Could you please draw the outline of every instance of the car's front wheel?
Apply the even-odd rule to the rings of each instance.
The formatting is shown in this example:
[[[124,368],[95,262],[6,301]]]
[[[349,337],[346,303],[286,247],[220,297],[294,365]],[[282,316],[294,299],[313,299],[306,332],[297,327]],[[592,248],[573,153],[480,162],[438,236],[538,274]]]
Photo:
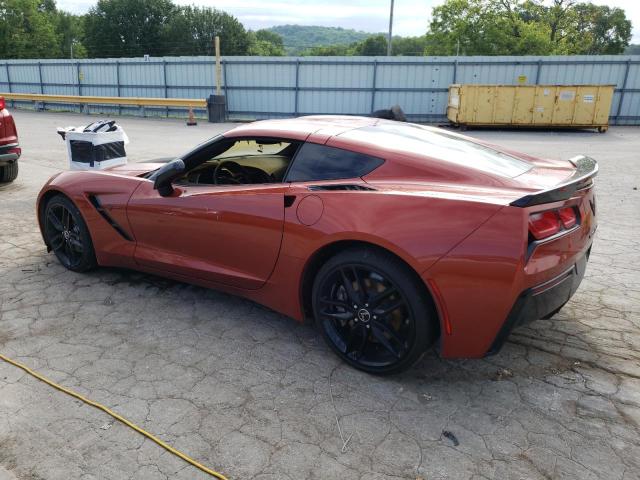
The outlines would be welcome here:
[[[83,272],[94,268],[97,264],[90,234],[78,208],[66,197],[62,195],[56,195],[46,203],[43,214],[44,233],[47,245],[53,250],[58,259],[67,269],[78,272]]]
[[[400,372],[412,366],[433,343],[437,334],[437,318],[424,288],[409,267],[391,254],[374,248],[365,247],[344,250],[327,261],[317,274],[313,285],[312,302],[316,322],[328,344],[345,361],[356,368],[375,374],[388,374]]]

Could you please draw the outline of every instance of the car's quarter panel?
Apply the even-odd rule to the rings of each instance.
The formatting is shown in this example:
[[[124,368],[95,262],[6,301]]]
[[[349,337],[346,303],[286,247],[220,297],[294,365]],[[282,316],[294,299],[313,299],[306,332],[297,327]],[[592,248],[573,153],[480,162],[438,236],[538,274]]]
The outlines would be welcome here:
[[[295,270],[289,273],[296,279],[298,298],[302,298],[302,271],[296,269],[308,265],[315,254],[327,245],[343,241],[359,241],[376,245],[393,253],[402,259],[419,274],[425,270],[486,221],[499,210],[501,206],[462,200],[456,201],[394,191],[344,191],[320,190],[315,187],[342,183],[368,185],[360,180],[336,182],[307,182],[303,184],[293,184],[288,195],[295,196],[295,202],[285,210],[285,222],[281,262],[288,262]],[[297,213],[298,205],[313,197],[319,198],[323,204],[322,215],[312,226],[303,225]]]
[[[42,198],[57,192],[64,194],[71,199],[80,211],[89,229],[96,255],[96,259],[99,265],[108,266],[134,267],[133,256],[135,245],[135,239],[126,215],[126,207],[128,199],[141,182],[140,178],[101,172],[79,172],[64,172],[52,178],[41,191],[38,200],[38,215],[41,231],[43,230],[43,220],[40,215],[43,210]],[[102,214],[91,198],[97,199],[103,210]],[[118,226],[114,229],[113,221]]]
[[[281,245],[284,210],[284,192],[288,186],[279,185],[208,186],[176,186],[171,196],[162,197],[149,181],[145,181],[131,198],[127,211],[137,242],[135,260],[139,265],[203,280],[246,289],[256,289],[262,286],[273,271]]]
[[[442,334],[440,346],[442,357],[481,357],[486,353],[519,294],[523,289],[522,271],[524,266],[527,234],[524,210],[513,207],[503,207],[500,211],[422,274],[426,283],[439,290],[438,308],[442,317],[446,316],[450,323],[449,333]]]
[[[592,206],[594,192],[591,188],[568,200],[526,208],[508,206],[504,208],[436,263],[422,274],[427,283],[434,282],[441,294],[442,300],[439,308],[446,310],[451,326],[451,333],[441,336],[441,354],[445,357],[480,357],[487,354],[521,296],[526,292],[544,291],[551,283],[577,268],[572,291],[567,290],[561,304],[566,302],[577,286],[584,272],[584,262],[596,229],[596,221]],[[529,239],[528,224],[529,214],[568,206],[577,206],[580,212],[580,224],[576,227],[532,246]],[[552,313],[553,308],[543,314]]]
[[[328,243],[348,239],[370,241],[395,252],[419,272],[427,268],[492,215],[499,210],[500,206],[466,201],[455,201],[391,191],[333,191],[309,190],[309,186],[316,186],[323,182],[308,182],[308,185],[293,185],[290,193],[296,196],[296,203],[286,211],[284,250],[289,255],[306,258],[308,254]],[[323,204],[322,216],[310,227],[303,225],[296,213],[297,203],[310,196],[318,196]]]

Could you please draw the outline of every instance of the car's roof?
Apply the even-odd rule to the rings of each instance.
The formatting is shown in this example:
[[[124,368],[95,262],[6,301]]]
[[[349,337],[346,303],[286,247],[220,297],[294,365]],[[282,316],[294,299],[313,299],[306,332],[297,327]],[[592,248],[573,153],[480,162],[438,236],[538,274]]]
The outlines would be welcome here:
[[[226,137],[251,136],[263,136],[267,137],[274,136],[306,141],[310,135],[319,136],[327,138],[351,130],[362,127],[375,125],[379,120],[378,118],[340,115],[317,115],[283,119],[274,119],[258,121],[239,126],[225,133]]]
[[[429,178],[441,180],[454,179],[459,183],[490,185],[521,185],[515,178],[520,176],[524,181],[532,183],[531,175],[523,175],[535,166],[546,168],[546,173],[538,179],[555,184],[573,173],[573,167],[567,162],[558,162],[536,159],[530,156],[508,151],[456,133],[439,128],[368,117],[319,115],[285,119],[260,121],[236,127],[223,135],[231,137],[254,136],[286,138],[323,144],[386,159],[383,165],[369,174],[367,178],[390,177],[409,179]]]

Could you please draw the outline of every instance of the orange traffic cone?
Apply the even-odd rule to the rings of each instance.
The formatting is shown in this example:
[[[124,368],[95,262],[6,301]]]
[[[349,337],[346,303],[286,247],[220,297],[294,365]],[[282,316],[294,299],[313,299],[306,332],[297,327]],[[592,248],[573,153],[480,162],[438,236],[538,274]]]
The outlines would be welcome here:
[[[186,124],[188,126],[193,126],[197,125],[197,123],[193,110],[193,109],[190,105],[188,113],[188,118]]]

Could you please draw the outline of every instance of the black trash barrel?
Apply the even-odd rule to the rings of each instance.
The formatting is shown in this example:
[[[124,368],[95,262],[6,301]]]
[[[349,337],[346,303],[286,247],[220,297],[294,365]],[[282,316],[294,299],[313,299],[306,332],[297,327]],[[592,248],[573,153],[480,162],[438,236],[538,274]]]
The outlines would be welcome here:
[[[226,99],[224,95],[210,95],[207,101],[208,121],[212,123],[220,123],[226,121]]]

